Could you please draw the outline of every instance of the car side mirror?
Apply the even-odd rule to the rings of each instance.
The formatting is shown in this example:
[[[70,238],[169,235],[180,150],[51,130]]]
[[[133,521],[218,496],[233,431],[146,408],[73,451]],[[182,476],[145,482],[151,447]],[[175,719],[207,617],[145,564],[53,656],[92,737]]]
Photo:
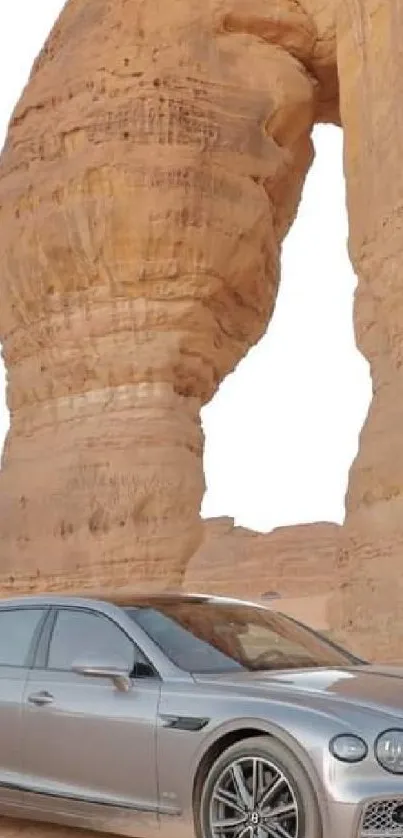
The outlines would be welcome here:
[[[103,659],[94,659],[92,660],[81,658],[73,662],[71,669],[77,674],[94,678],[109,678],[120,692],[128,692],[132,685],[129,667],[124,659],[117,658],[105,660]]]

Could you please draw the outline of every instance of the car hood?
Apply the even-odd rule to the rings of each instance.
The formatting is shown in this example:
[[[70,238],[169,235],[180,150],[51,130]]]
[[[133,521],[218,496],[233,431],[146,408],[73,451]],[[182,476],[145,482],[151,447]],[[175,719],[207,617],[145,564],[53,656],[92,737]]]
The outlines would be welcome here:
[[[298,670],[247,672],[242,671],[219,675],[195,675],[197,681],[218,684],[223,688],[227,687],[232,692],[240,692],[242,695],[268,693],[274,698],[280,693],[284,699],[305,695],[314,696],[338,702],[346,702],[362,707],[403,717],[403,667],[390,667],[369,665],[342,668],[321,668]]]

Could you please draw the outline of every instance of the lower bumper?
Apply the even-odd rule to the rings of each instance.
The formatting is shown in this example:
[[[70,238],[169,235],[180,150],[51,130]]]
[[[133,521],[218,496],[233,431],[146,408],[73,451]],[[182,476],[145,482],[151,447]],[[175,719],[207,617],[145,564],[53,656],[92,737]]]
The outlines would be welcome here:
[[[403,838],[403,791],[401,796],[380,796],[376,798],[369,798],[358,803],[332,803],[328,810],[329,822],[329,829],[324,830],[324,838]]]

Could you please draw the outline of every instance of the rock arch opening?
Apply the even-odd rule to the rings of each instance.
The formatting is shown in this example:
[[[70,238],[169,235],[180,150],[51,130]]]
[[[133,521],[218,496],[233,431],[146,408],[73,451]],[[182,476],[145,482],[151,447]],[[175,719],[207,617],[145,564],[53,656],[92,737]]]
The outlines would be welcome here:
[[[202,507],[203,517],[230,516],[239,525],[262,532],[280,526],[326,520],[342,524],[349,468],[358,450],[358,439],[370,402],[372,388],[368,364],[356,347],[353,323],[353,297],[357,282],[347,251],[348,227],[342,157],[342,130],[332,125],[320,125],[314,131],[316,158],[307,179],[298,215],[284,245],[282,260],[282,276],[275,312],[265,335],[221,386],[211,403],[202,410],[202,418],[206,440],[204,460],[207,488]]]

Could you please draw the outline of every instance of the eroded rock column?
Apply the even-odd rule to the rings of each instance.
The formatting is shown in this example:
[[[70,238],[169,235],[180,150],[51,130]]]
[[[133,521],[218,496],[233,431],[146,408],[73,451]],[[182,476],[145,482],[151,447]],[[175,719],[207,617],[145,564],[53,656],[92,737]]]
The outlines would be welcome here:
[[[281,45],[281,15],[261,38],[254,17],[251,31],[247,18],[222,2],[155,0],[151,3],[98,0],[70,0],[37,62],[27,89],[13,117],[0,169],[1,285],[0,333],[8,372],[8,402],[12,417],[0,481],[0,562],[2,590],[136,583],[178,585],[186,562],[200,541],[199,507],[204,487],[199,410],[220,382],[265,330],[277,291],[279,244],[293,217],[312,154],[309,136],[314,116],[314,85],[299,59],[315,40],[309,20],[291,3],[293,25],[285,29],[288,52]]]
[[[358,346],[370,362],[374,391],[374,398],[361,438],[359,455],[352,469],[347,504],[347,518],[339,560],[339,569],[342,586],[333,603],[332,620],[348,636],[353,634],[355,646],[365,653],[385,658],[401,657],[403,638],[403,586],[401,573],[403,552],[403,172],[402,164],[403,140],[402,100],[403,96],[403,11],[399,0],[342,0],[339,7],[338,32],[338,55],[342,119],[345,132],[351,254],[359,279],[355,305],[355,321]]]

